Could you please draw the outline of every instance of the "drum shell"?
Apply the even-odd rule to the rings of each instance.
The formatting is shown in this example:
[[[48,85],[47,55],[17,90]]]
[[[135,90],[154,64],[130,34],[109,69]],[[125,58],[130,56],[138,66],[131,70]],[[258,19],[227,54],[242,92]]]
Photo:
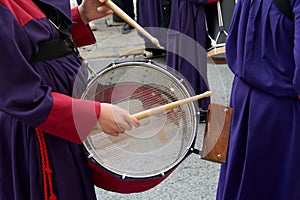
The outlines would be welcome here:
[[[146,179],[138,178],[124,178],[124,179],[118,174],[116,174],[108,170],[95,162],[94,162],[90,160],[88,162],[89,165],[92,169],[93,173],[94,183],[96,186],[109,191],[121,193],[125,194],[142,192],[150,189],[156,186],[167,178],[176,168],[175,166],[172,170],[171,170],[165,174],[158,176],[150,177]]]
[[[223,63],[227,63],[222,59],[225,59],[225,45],[228,31],[229,31],[230,26],[233,13],[235,5],[235,0],[220,0],[221,14],[221,16],[219,16],[217,5],[217,2],[208,4],[205,5],[206,18],[207,32],[207,43],[206,48],[208,52],[213,51],[215,51],[215,53],[209,53],[209,57],[213,54],[219,54],[220,51],[222,55],[215,55],[220,59],[219,61]],[[219,21],[219,17],[221,17],[223,22],[223,27],[220,27]],[[213,39],[216,44],[211,44]],[[222,48],[219,52],[215,49]]]

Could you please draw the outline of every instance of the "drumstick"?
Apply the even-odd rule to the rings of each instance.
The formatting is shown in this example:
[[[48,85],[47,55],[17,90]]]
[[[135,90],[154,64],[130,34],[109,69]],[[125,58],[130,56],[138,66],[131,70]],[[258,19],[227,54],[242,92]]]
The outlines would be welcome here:
[[[108,0],[103,3],[112,10],[120,17],[126,22],[129,24],[138,31],[151,41],[153,44],[162,49],[164,48],[159,44],[159,41],[143,28],[134,20],[129,16],[121,9],[115,4],[110,0]]]
[[[159,114],[172,109],[191,102],[203,98],[211,96],[212,92],[210,91],[208,91],[201,94],[184,99],[173,102],[160,106],[149,109],[132,115],[134,117],[139,120],[149,117],[154,115]],[[95,135],[99,133],[99,129],[94,129],[94,130],[90,132],[89,136],[91,136]]]
[[[160,106],[149,109],[132,115],[134,117],[139,120],[149,117],[154,115],[159,114],[172,109],[191,102],[203,98],[211,96],[212,92],[210,91],[208,91],[201,94],[184,99],[173,102]]]

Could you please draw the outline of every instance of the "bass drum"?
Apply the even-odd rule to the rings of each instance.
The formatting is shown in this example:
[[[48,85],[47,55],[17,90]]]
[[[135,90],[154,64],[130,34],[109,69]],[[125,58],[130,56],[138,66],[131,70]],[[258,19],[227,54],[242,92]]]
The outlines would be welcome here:
[[[225,48],[225,44],[230,25],[235,5],[236,0],[221,0],[214,3],[207,4],[205,7],[206,17],[206,25],[208,41],[207,46],[207,52],[208,62],[218,64],[226,64]]]
[[[84,147],[86,151],[90,166],[93,168],[96,185],[104,189],[116,192],[125,193],[142,192],[155,186],[164,180],[189,154],[193,152],[194,143],[198,127],[199,116],[197,111],[198,106],[196,102],[192,102],[181,106],[173,110],[140,120],[141,126],[125,132],[117,137],[111,136],[97,130],[93,131],[84,142]],[[133,61],[127,62],[113,63],[101,71],[89,81],[88,87],[82,96],[83,99],[93,100],[115,104],[127,110],[132,114],[136,113],[182,99],[189,98],[193,94],[190,85],[180,76],[174,73],[169,69],[158,65],[150,61]]]

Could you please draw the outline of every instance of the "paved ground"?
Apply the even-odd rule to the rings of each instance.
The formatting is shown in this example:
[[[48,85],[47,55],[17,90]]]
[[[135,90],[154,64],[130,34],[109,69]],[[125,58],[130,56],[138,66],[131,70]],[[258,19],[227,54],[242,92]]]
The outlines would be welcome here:
[[[201,199],[206,200],[214,200],[215,196],[220,164],[207,161],[201,160],[199,156],[192,154],[180,164],[178,168],[163,182],[157,186],[147,191],[134,194],[121,194],[104,190],[100,188],[96,188],[98,199],[113,200],[123,199],[126,200],[154,200],[158,199],[165,200],[180,200],[182,199],[197,200]],[[87,60],[96,72],[114,62],[122,60],[128,62],[138,59],[142,59],[142,54],[144,50],[144,41],[140,38],[135,30],[123,36],[120,31],[122,26],[107,26],[111,21],[111,17],[96,21],[97,29],[94,33],[97,39],[98,44],[89,46],[80,49],[82,56]],[[229,94],[231,86],[232,76],[226,65],[220,65],[208,64],[208,72],[210,89],[213,93],[212,102],[228,105],[229,99]],[[197,139],[196,147],[201,148],[201,142],[203,138],[204,128],[205,124],[200,124]],[[164,65],[165,58],[153,59],[154,62]]]

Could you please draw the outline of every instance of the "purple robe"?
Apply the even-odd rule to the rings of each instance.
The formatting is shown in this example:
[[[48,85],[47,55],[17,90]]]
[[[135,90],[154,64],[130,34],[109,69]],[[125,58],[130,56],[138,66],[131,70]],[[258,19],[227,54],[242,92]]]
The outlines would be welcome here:
[[[195,93],[196,94],[200,94],[208,90],[207,71],[206,48],[206,39],[205,16],[204,4],[209,2],[198,0],[173,0],[171,7],[171,16],[167,40],[167,52],[166,57],[167,66],[173,68],[185,77],[185,78],[190,84]],[[210,98],[206,98],[199,101],[201,109],[207,110],[210,102]]]
[[[278,200],[286,199],[293,200],[299,199],[300,195],[300,154],[300,102],[298,98],[300,93],[300,0],[290,0],[285,3],[291,3],[295,17],[294,21],[289,20],[276,6],[273,0],[239,0],[236,5],[232,22],[226,44],[227,62],[235,77],[233,83],[231,97],[231,104],[233,111],[227,161],[221,168],[217,196],[217,200],[231,200],[236,199],[241,200],[263,200],[267,199]]]
[[[162,0],[154,0],[152,1],[142,0],[137,2],[138,4],[138,23],[142,25],[142,26],[151,27],[160,27],[162,22]]]
[[[137,0],[138,12],[138,23],[148,32],[154,37],[158,39],[159,41],[161,46],[165,47],[166,45],[166,35],[167,27],[162,27],[163,25],[163,9],[162,0],[139,0],[138,2]],[[140,36],[144,38],[145,42],[146,50],[151,49],[158,49],[156,46],[151,43],[149,39],[140,34]]]
[[[8,199],[21,200],[27,199],[36,200],[44,199],[43,182],[41,167],[40,150],[36,134],[35,128],[46,120],[54,104],[49,92],[57,92],[70,96],[74,95],[73,86],[76,77],[80,74],[82,86],[86,83],[86,71],[80,72],[81,60],[73,54],[63,57],[47,61],[32,63],[28,60],[37,49],[37,42],[60,37],[59,33],[45,17],[41,17],[30,1],[0,0],[0,25],[1,29],[0,40],[0,129],[0,200]],[[96,198],[91,170],[88,166],[82,146],[50,134],[45,134],[45,138],[52,174],[53,189],[58,199],[91,200]],[[71,20],[71,12],[69,0],[44,0],[58,9]],[[56,123],[63,125],[68,122],[61,121]]]

